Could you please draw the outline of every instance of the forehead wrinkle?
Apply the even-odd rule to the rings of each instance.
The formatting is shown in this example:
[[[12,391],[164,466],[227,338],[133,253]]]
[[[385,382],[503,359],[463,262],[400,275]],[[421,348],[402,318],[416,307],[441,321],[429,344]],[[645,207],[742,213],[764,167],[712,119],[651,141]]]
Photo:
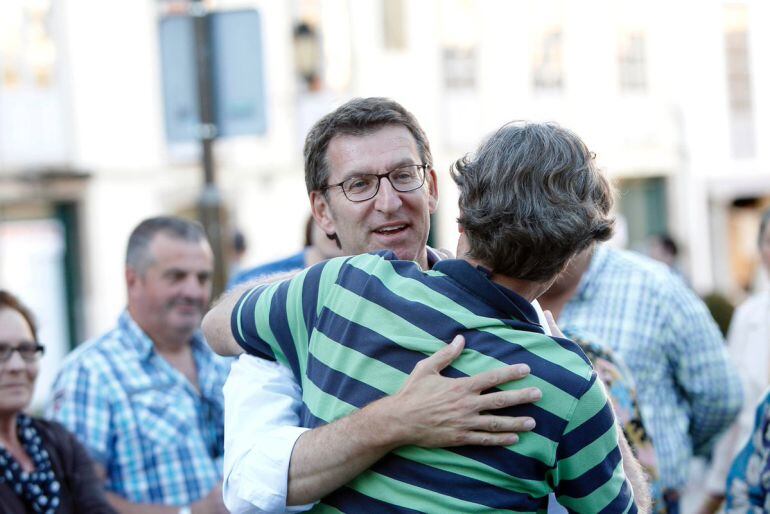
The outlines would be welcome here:
[[[411,134],[397,134],[385,136],[379,131],[363,136],[356,136],[344,135],[332,140],[337,144],[330,145],[329,157],[335,156],[337,172],[340,181],[357,174],[366,173],[375,173],[391,169],[400,165],[410,163],[419,163],[419,152],[415,141]],[[334,173],[332,159],[328,159],[330,179]],[[374,142],[372,137],[379,137],[380,141]]]

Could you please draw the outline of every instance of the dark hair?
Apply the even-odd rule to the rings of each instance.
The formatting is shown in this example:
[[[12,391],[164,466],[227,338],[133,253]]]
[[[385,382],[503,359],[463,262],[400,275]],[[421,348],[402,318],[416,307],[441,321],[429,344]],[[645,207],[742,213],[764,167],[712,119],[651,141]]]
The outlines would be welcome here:
[[[33,314],[16,296],[5,290],[0,289],[0,310],[5,309],[9,309],[17,311],[24,319],[27,323],[33,335],[34,342],[38,342],[37,327]]]
[[[349,101],[319,120],[310,130],[305,140],[304,153],[305,183],[308,193],[321,189],[327,185],[329,174],[328,164],[326,155],[329,142],[337,135],[366,135],[387,125],[398,125],[407,128],[415,139],[421,161],[432,167],[432,157],[427,137],[414,116],[402,106],[391,99],[378,97],[358,98]]]
[[[132,232],[128,241],[125,264],[131,268],[142,274],[152,262],[152,257],[149,253],[148,249],[151,242],[157,233],[163,233],[173,238],[191,242],[206,241],[206,236],[202,226],[197,222],[173,216],[159,216],[143,220]]]
[[[570,258],[596,241],[605,241],[611,236],[614,219],[608,215],[613,203],[612,189],[608,181],[596,168],[593,155],[575,134],[555,124],[516,122],[504,126],[481,145],[474,156],[467,155],[455,162],[450,171],[459,189],[460,222],[469,241],[470,257],[479,260],[494,271],[514,278],[533,281],[547,281],[563,270]]]
[[[232,243],[233,251],[237,254],[241,254],[247,250],[247,244],[245,236],[241,231],[236,229],[233,233],[232,238]]]
[[[655,237],[664,250],[669,254],[674,257],[675,257],[679,254],[679,250],[678,246],[674,240],[670,235],[663,233],[655,236]]]
[[[770,222],[770,209],[766,209],[762,214],[761,217],[759,230],[758,235],[758,246],[759,244],[761,247],[763,235],[767,227]]]

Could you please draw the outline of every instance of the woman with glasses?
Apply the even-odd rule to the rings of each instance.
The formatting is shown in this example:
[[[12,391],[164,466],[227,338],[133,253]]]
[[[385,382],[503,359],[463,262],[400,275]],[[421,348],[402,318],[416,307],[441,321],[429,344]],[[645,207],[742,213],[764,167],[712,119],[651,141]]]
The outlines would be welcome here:
[[[84,449],[71,434],[58,424],[29,416],[23,412],[30,404],[39,367],[38,361],[44,350],[37,340],[36,327],[31,313],[10,293],[0,290],[0,513],[41,513],[54,514],[77,513],[114,513],[104,497],[100,481],[96,478],[93,465]]]

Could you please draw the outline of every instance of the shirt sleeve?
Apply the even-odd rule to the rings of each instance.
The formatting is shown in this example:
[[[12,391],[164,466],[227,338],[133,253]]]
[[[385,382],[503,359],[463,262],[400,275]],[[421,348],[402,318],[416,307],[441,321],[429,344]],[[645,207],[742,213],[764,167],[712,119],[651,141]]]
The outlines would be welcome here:
[[[292,374],[288,369],[278,363],[243,354],[233,365],[223,390],[225,405],[225,449],[223,490],[225,505],[233,514],[287,512],[300,512],[311,509],[313,504],[286,508],[288,470],[292,451],[298,437],[308,429],[299,427],[299,410],[301,403],[301,391]]]
[[[111,406],[108,396],[108,390],[104,385],[107,381],[100,377],[97,371],[90,369],[84,362],[76,361],[65,365],[55,380],[50,398],[46,408],[46,417],[60,423],[77,437],[86,448],[92,458],[106,469],[109,469],[110,454],[109,443],[112,423],[111,414]]]
[[[598,512],[615,513],[636,512],[632,489],[623,469],[616,422],[604,388],[594,371],[589,389],[578,400],[557,448],[556,463],[552,478],[557,499],[570,512]]]
[[[684,393],[683,397],[688,401],[691,418],[689,426],[694,452],[703,455],[711,449],[719,433],[725,430],[738,415],[743,399],[740,379],[729,357],[723,337],[703,302],[678,279],[672,279],[667,320],[662,328],[664,333],[662,350],[667,353],[673,368],[676,382]]]
[[[729,514],[738,513],[764,513],[769,499],[764,477],[770,451],[765,435],[770,424],[769,414],[770,400],[770,392],[763,399],[756,411],[754,427],[750,438],[734,460],[727,479],[725,512]]]

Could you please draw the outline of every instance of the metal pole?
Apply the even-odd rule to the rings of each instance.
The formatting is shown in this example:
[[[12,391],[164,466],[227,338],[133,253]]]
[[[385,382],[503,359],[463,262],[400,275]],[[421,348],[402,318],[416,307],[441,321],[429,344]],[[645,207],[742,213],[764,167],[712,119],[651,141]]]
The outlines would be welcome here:
[[[212,91],[212,72],[209,18],[202,0],[193,0],[190,11],[194,21],[195,47],[200,120],[199,136],[201,145],[201,162],[204,175],[204,186],[199,202],[199,216],[206,232],[214,254],[213,296],[218,296],[224,289],[226,283],[227,265],[226,232],[223,221],[223,210],[221,196],[217,187],[213,154],[213,144],[218,133],[214,113],[214,101]]]

